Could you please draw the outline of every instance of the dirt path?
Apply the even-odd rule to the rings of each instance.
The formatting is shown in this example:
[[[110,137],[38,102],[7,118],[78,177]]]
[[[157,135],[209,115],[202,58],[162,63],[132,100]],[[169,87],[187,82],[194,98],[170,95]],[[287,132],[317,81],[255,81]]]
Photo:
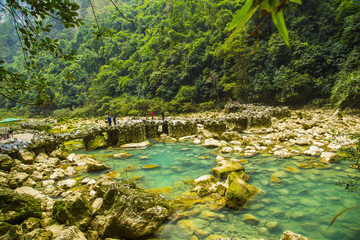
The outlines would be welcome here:
[[[13,137],[15,139],[17,139],[21,141],[27,141],[31,140],[34,134],[27,133],[25,134],[14,134]],[[5,143],[10,141],[13,139],[9,139],[7,140],[3,140],[0,142]]]

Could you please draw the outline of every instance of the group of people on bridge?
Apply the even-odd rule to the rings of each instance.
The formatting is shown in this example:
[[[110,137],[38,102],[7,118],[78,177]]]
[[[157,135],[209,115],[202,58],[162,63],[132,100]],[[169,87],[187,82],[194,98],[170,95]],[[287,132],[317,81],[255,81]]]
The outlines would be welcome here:
[[[117,122],[116,121],[116,116],[113,116],[113,118],[111,118],[110,114],[107,119],[108,120],[108,124],[110,127],[113,121],[113,125],[115,126]]]
[[[164,120],[165,116],[164,110],[161,111],[162,120]],[[154,113],[152,110],[151,115],[152,121],[154,118]]]
[[[108,115],[107,122],[108,122],[108,126],[112,126],[112,122],[114,127],[115,126],[116,126],[117,123],[116,116],[115,117],[114,115],[112,119],[110,115]],[[165,113],[163,109],[161,112],[162,120],[166,119],[165,118]],[[153,121],[154,117],[154,113],[152,110],[151,114],[151,118]]]

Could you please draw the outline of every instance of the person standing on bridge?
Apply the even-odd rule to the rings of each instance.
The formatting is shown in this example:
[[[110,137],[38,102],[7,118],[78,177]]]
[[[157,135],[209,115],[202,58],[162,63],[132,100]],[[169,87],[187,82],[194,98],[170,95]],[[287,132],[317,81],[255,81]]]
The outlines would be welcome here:
[[[161,111],[162,120],[164,120],[165,116],[164,110]]]
[[[110,115],[108,115],[108,118],[107,118],[109,126],[111,126],[111,120],[112,122]]]
[[[113,117],[113,123],[115,127],[116,124],[116,116]]]
[[[155,112],[151,111],[151,115],[152,121],[154,118],[154,113]]]

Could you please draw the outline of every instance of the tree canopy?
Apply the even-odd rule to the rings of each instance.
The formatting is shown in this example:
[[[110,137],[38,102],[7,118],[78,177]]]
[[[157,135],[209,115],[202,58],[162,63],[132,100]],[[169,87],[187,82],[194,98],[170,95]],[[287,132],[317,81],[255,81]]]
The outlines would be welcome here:
[[[195,0],[191,1],[139,0],[120,1],[98,0],[80,0],[75,2],[65,1],[48,1],[67,4],[66,10],[59,4],[57,10],[44,4],[35,16],[30,14],[32,22],[38,22],[29,29],[20,20],[17,27],[13,28],[14,17],[2,8],[0,47],[0,59],[1,93],[20,102],[26,99],[39,104],[49,102],[45,108],[32,107],[0,98],[0,104],[5,108],[26,112],[31,115],[44,114],[55,110],[55,114],[64,115],[70,109],[77,116],[110,114],[125,115],[142,115],[162,109],[176,113],[210,109],[222,105],[230,98],[236,101],[294,105],[309,103],[325,104],[330,103],[341,107],[359,107],[359,76],[360,2],[355,0],[308,0],[299,5],[300,1],[260,0]],[[58,13],[68,17],[69,23],[62,22]],[[22,38],[19,45],[16,30]],[[28,33],[34,34],[25,41]],[[36,68],[29,69],[28,63]],[[15,77],[22,80],[18,82],[14,81]],[[25,86],[25,92],[19,89]]]

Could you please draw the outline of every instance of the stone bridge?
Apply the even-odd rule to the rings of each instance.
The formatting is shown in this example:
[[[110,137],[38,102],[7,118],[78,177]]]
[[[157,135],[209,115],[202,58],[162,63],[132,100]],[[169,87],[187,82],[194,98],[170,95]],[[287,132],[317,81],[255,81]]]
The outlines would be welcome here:
[[[59,145],[67,141],[78,139],[83,139],[85,148],[91,150],[103,146],[120,146],[127,143],[137,143],[145,141],[148,138],[154,138],[158,137],[163,133],[167,134],[169,137],[177,139],[186,136],[194,135],[198,134],[198,125],[202,129],[212,133],[218,134],[229,131],[241,132],[250,127],[271,126],[271,117],[276,117],[281,118],[285,115],[290,115],[289,109],[285,108],[274,108],[269,110],[268,109],[257,111],[243,110],[240,114],[236,113],[231,113],[222,117],[206,119],[202,118],[170,118],[163,120],[148,120],[144,119],[138,120],[130,120],[125,122],[121,122],[115,126],[110,126],[93,127],[81,130],[72,131],[68,133],[62,133],[42,135],[35,135],[31,141],[18,141],[6,144],[0,143],[0,153],[16,153],[22,148],[32,149],[35,153],[43,151],[47,152],[51,152],[56,149]]]
[[[90,149],[94,149],[93,146],[98,145],[94,142],[101,142],[105,143],[104,146],[119,146],[128,143],[137,143],[145,141],[148,138],[155,138],[164,133],[173,138],[179,138],[184,136],[195,135],[197,132],[197,124],[195,120],[185,119],[179,120],[133,120],[122,122],[115,126],[109,126],[93,127],[82,130],[78,130],[67,133],[61,133],[41,135],[34,135],[33,139],[24,142],[18,141],[12,143],[0,144],[0,153],[11,153],[16,152],[21,148],[26,148],[34,150],[36,152],[44,151],[49,152],[57,148],[57,146],[67,141],[79,139],[83,139],[85,148]]]

